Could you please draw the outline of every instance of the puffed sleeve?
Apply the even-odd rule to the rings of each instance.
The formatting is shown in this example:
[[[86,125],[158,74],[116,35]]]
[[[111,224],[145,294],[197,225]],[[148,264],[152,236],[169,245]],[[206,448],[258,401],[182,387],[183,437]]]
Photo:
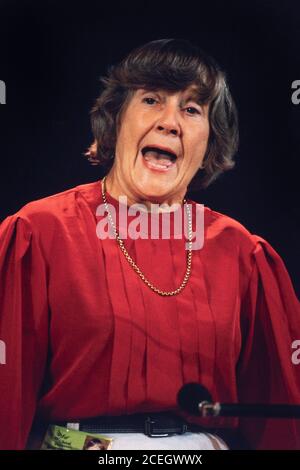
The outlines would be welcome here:
[[[15,214],[6,218],[0,226],[0,338],[1,342],[0,385],[0,449],[23,449],[26,443],[34,415],[39,392],[42,382],[47,355],[48,319],[46,266],[39,243],[39,237],[35,235],[30,225],[30,221]]]
[[[253,236],[255,247],[252,253],[252,272],[247,291],[242,303],[241,318],[243,345],[238,367],[238,386],[239,402],[258,403],[273,403],[300,404],[300,365],[294,364],[292,358],[293,353],[292,342],[300,339],[300,307],[287,271],[281,258],[268,242],[257,236]],[[240,427],[243,435],[252,449],[300,449],[300,420],[288,419],[262,419],[246,418],[241,420]]]

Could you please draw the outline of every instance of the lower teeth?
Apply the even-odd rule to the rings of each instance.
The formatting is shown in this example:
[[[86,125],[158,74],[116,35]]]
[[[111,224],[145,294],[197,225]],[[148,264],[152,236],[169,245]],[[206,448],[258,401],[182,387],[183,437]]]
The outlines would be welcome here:
[[[149,164],[155,168],[161,169],[165,169],[170,168],[168,167],[172,165],[165,165],[157,163],[154,162],[149,160],[150,159],[145,158],[145,159]]]
[[[156,168],[160,168],[165,169],[169,167],[163,165],[150,162],[149,162],[151,166],[155,167]]]

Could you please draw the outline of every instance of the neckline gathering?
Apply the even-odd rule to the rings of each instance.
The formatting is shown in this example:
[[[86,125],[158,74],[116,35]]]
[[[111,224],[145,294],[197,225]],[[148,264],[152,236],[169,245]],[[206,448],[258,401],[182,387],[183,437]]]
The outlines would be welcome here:
[[[139,205],[143,206],[143,202],[139,203],[138,202],[131,205],[126,204],[123,202],[118,200],[110,194],[108,190],[106,188],[106,193],[105,191],[107,202],[111,204],[115,207],[115,209],[119,210],[119,208],[127,208],[127,213],[130,208],[131,207],[135,205],[138,207]],[[142,208],[141,212],[145,215],[152,216],[154,217],[161,216],[164,214],[171,214],[169,215],[175,214],[179,211],[182,211],[184,208],[184,204],[183,204],[174,210],[170,211],[166,211],[152,212],[147,210],[143,210]],[[102,179],[99,180],[100,186],[100,197],[101,201],[100,204],[104,203],[101,192]],[[190,199],[186,198],[186,203],[190,204],[192,207],[192,202]],[[136,217],[136,214],[132,215],[127,215],[130,217]]]

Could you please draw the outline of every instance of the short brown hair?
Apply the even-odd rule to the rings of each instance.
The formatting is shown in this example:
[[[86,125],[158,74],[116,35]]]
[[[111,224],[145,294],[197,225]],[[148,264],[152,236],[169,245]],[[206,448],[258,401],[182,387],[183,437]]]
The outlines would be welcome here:
[[[94,141],[85,154],[93,165],[102,165],[107,173],[113,165],[116,142],[122,114],[134,93],[137,89],[142,88],[153,90],[161,89],[174,92],[183,90],[193,84],[197,87],[200,100],[203,104],[209,104],[209,114],[210,132],[207,149],[203,162],[203,168],[195,175],[193,182],[197,181],[204,189],[223,172],[232,169],[234,165],[233,158],[238,146],[238,120],[237,111],[228,87],[225,74],[214,60],[194,45],[184,39],[162,39],[150,42],[134,50],[117,65],[109,67],[107,76],[99,78],[104,87],[90,112]]]

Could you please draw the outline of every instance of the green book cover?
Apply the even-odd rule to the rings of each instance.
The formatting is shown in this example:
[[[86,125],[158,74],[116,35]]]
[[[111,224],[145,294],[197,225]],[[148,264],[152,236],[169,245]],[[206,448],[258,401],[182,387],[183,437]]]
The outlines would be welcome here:
[[[43,441],[41,448],[43,450],[53,450],[57,449],[66,450],[107,450],[111,449],[112,439],[102,435],[98,434],[87,433],[54,425],[50,425]]]

